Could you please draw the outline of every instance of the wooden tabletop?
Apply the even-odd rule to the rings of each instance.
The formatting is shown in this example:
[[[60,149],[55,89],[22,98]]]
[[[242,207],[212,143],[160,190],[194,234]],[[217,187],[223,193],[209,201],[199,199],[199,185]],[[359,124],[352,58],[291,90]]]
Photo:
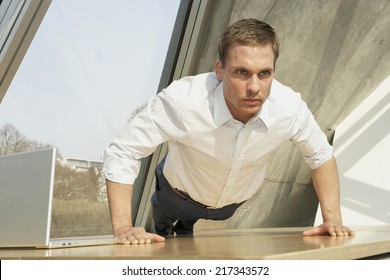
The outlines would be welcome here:
[[[307,228],[230,229],[201,231],[195,233],[193,237],[168,238],[165,242],[140,245],[112,245],[81,247],[58,249],[0,249],[0,259],[168,259],[280,259],[331,259],[335,260],[340,259],[355,259],[373,256],[390,252],[390,225],[382,226],[352,227],[357,235],[349,237],[314,236],[310,237],[303,237],[301,232]]]

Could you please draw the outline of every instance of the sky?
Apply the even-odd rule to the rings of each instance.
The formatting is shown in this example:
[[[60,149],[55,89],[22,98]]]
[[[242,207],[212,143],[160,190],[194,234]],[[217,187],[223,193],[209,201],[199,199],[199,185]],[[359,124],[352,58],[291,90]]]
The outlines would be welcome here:
[[[115,135],[125,124],[132,111],[156,94],[180,0],[114,0],[110,1],[96,0],[53,0],[46,15],[25,56],[0,106],[0,127],[7,123],[11,123],[29,139],[56,146],[64,157],[91,160],[102,160],[104,149]]]

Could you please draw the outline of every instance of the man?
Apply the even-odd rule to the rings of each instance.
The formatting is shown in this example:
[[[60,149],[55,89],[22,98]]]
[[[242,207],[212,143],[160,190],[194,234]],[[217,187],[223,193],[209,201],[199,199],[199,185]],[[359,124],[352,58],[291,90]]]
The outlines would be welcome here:
[[[253,19],[245,19],[237,22],[228,27],[222,36],[219,45],[219,56],[213,72],[184,78],[174,82],[156,96],[130,120],[126,127],[117,135],[105,152],[104,174],[107,180],[107,188],[114,234],[122,244],[134,244],[164,241],[164,236],[174,234],[192,234],[194,225],[198,219],[226,219],[233,215],[237,208],[258,191],[263,182],[268,158],[271,152],[286,140],[290,140],[302,154],[311,168],[316,192],[320,202],[324,223],[318,227],[305,231],[304,235],[328,234],[337,236],[354,235],[353,231],[342,225],[340,208],[338,175],[332,148],[298,93],[274,80],[275,65],[279,52],[279,43],[273,28],[264,22]],[[152,197],[153,216],[156,234],[148,233],[142,228],[132,226],[131,209],[132,185],[139,171],[140,159],[150,154],[163,142],[167,142],[169,151],[156,170],[156,190]]]

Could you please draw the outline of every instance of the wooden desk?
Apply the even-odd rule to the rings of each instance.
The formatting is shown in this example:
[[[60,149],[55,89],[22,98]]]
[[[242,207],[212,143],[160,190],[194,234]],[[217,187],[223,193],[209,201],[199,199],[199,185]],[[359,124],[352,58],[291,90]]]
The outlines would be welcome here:
[[[357,259],[386,253],[390,253],[390,225],[386,226],[354,227],[356,237],[336,237],[324,236],[302,237],[302,231],[306,228],[244,229],[214,230],[197,232],[193,237],[170,238],[164,243],[156,243],[141,245],[112,245],[57,249],[0,249],[0,259],[168,259],[280,259]]]

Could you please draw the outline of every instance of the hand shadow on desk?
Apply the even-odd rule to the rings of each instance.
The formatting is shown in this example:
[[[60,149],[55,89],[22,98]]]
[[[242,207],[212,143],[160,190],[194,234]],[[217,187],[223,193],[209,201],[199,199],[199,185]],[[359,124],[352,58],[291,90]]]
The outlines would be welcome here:
[[[317,248],[323,248],[341,246],[347,245],[354,237],[355,236],[304,236],[303,239],[304,243],[315,246]]]
[[[153,257],[166,246],[165,242],[154,242],[147,244],[127,245],[123,245],[119,244],[116,246],[112,248],[112,250],[115,254],[115,256],[125,256],[129,257],[134,256]]]

